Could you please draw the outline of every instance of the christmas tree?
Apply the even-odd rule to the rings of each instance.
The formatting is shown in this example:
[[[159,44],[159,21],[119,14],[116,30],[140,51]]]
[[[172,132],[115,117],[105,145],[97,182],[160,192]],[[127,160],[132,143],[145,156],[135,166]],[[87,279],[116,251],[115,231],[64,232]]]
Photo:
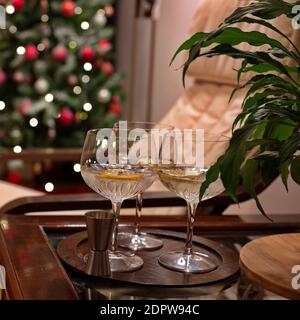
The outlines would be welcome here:
[[[124,98],[120,75],[115,72],[113,63],[114,15],[113,0],[79,0],[75,1],[45,0],[16,0],[6,1],[0,0],[0,4],[6,8],[6,30],[0,30],[0,148],[18,148],[45,147],[77,147],[82,145],[87,129],[111,126],[121,113],[121,102]]]

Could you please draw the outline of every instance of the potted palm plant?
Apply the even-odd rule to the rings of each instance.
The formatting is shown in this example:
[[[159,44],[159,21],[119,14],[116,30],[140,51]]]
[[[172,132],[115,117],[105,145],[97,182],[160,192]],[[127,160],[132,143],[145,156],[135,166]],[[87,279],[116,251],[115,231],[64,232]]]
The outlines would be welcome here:
[[[249,5],[238,8],[216,29],[208,33],[202,32],[196,33],[179,47],[172,60],[182,51],[188,50],[188,57],[183,67],[183,83],[188,69],[193,60],[203,57],[213,57],[223,55],[229,56],[235,59],[241,59],[240,69],[236,71],[238,83],[242,74],[253,73],[249,80],[238,84],[231,97],[241,88],[247,89],[240,113],[235,120],[232,127],[232,137],[228,149],[208,171],[205,183],[201,185],[200,196],[201,198],[208,186],[220,176],[229,195],[237,202],[237,187],[242,183],[244,188],[255,200],[260,211],[265,215],[264,210],[258,199],[255,188],[256,177],[259,176],[266,185],[279,174],[287,190],[287,180],[290,175],[295,182],[300,185],[300,157],[297,153],[300,149],[300,51],[292,41],[280,30],[273,25],[271,20],[283,15],[291,19],[291,26],[297,27],[296,13],[300,0],[293,3],[282,0],[254,0]],[[263,26],[273,31],[289,42],[289,49],[282,42],[257,31],[244,31],[237,27],[236,23],[241,23],[251,25],[255,24]],[[242,50],[237,47],[242,43],[247,43],[256,49],[250,51]],[[267,51],[260,48],[264,45],[268,46]],[[293,63],[286,64],[286,58]]]

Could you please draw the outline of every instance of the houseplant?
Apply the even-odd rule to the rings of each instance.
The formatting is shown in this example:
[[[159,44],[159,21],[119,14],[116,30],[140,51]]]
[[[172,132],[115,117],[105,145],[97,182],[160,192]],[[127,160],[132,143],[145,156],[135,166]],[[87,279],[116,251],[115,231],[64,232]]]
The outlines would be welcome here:
[[[238,89],[248,88],[239,114],[233,124],[230,145],[226,151],[210,169],[207,174],[206,181],[201,185],[200,196],[201,198],[208,186],[220,176],[229,195],[236,201],[238,186],[242,183],[244,188],[255,200],[260,211],[265,215],[264,209],[260,203],[255,190],[256,177],[259,176],[263,183],[267,184],[280,174],[284,185],[288,189],[287,181],[290,174],[295,182],[300,185],[300,156],[296,154],[300,149],[300,51],[292,41],[280,30],[273,25],[271,20],[283,15],[289,18],[292,26],[297,27],[297,10],[300,0],[292,3],[282,0],[255,0],[248,5],[237,8],[218,28],[208,33],[198,32],[180,46],[173,57],[172,62],[181,51],[188,50],[188,57],[183,67],[183,83],[187,71],[191,63],[197,58],[225,55],[241,60],[240,68],[237,72],[238,83],[242,74],[253,72],[251,79],[244,83],[239,83],[230,98],[230,100]],[[257,31],[244,31],[236,26],[237,22],[250,25],[257,24],[268,28],[287,40],[290,45],[290,49],[277,40]],[[242,43],[247,43],[256,48],[250,51],[241,50],[236,47]],[[263,51],[260,47],[267,44],[268,49]],[[292,63],[287,66],[285,58],[288,58]]]

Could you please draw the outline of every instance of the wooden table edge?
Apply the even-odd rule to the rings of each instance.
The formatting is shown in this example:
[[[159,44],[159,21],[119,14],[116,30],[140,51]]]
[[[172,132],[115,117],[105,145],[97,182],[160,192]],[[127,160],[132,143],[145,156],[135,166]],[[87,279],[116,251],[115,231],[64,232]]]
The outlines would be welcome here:
[[[29,235],[35,232],[39,232],[39,241],[44,241],[37,244],[42,246],[43,250],[48,256],[47,264],[55,267],[55,269],[50,272],[57,273],[60,275],[61,286],[65,292],[54,293],[52,289],[51,277],[48,278],[45,274],[37,273],[35,275],[33,288],[38,289],[38,286],[45,286],[46,289],[40,297],[36,297],[36,293],[34,289],[30,291],[23,285],[22,280],[28,280],[26,278],[25,271],[26,267],[22,270],[17,269],[13,262],[13,260],[17,259],[17,252],[14,247],[16,245],[12,239],[8,240],[1,222],[0,224],[0,262],[5,266],[7,282],[6,298],[16,300],[31,300],[35,299],[42,300],[55,300],[59,299],[72,300],[79,300],[79,297],[65,270],[56,254],[54,249],[49,242],[42,226],[35,224],[15,224],[14,227],[25,227]],[[24,242],[18,245],[23,249],[19,251],[24,255],[30,255],[31,246]],[[34,267],[29,265],[28,265],[27,269]]]

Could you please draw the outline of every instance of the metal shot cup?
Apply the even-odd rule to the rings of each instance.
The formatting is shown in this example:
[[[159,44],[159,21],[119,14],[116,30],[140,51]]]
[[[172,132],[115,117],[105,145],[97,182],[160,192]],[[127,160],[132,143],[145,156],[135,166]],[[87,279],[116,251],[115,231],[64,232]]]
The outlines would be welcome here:
[[[89,275],[98,276],[108,276],[111,272],[110,268],[108,252],[108,248],[111,243],[115,217],[111,211],[101,210],[91,211],[86,213],[87,230],[88,234],[88,239],[90,246],[90,251],[87,262],[86,271]]]

